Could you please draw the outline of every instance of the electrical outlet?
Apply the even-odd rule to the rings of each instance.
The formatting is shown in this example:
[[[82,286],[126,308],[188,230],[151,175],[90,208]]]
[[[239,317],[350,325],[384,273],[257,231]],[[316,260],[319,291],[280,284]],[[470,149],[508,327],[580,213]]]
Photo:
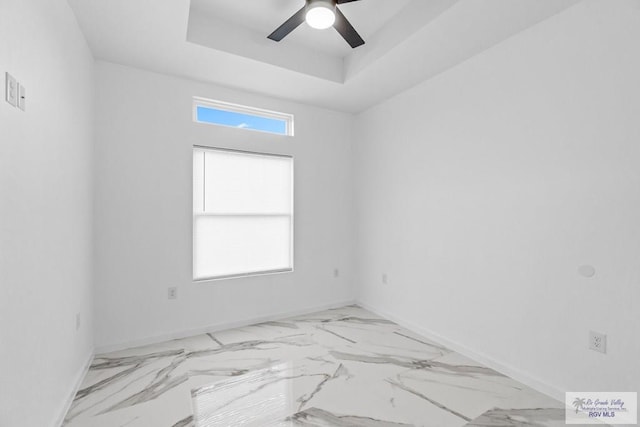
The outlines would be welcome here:
[[[75,321],[76,331],[78,331],[80,329],[81,325],[81,317],[80,313],[77,313],[75,317]]]
[[[172,287],[168,288],[168,299],[173,299],[173,300],[177,299],[177,288],[175,287]]]
[[[383,273],[382,276],[382,283],[384,284],[388,284],[388,277],[386,273]]]
[[[19,89],[17,80],[12,76],[8,73],[6,73],[6,101],[12,106],[16,107],[18,103],[18,93]]]
[[[335,268],[333,272],[333,276],[334,278],[338,278],[340,274],[339,269],[337,268]]]
[[[589,349],[606,354],[606,340],[607,336],[605,334],[601,334],[590,330],[589,337]]]

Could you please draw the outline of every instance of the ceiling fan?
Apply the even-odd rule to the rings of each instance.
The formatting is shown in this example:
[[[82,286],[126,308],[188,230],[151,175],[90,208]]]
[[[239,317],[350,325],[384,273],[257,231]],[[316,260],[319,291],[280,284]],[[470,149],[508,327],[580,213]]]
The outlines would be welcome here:
[[[353,49],[366,43],[338,8],[337,5],[356,1],[360,0],[306,0],[305,6],[297,12],[267,37],[278,42],[294,30],[305,21],[312,27],[318,29],[325,29],[333,26]]]

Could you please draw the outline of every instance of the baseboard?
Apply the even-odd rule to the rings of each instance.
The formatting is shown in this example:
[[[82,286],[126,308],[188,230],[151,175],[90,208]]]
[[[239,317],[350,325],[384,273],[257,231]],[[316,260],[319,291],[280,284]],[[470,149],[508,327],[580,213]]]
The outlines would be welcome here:
[[[404,327],[413,332],[423,336],[467,357],[483,364],[488,367],[520,382],[537,391],[564,403],[565,397],[565,392],[555,386],[542,381],[527,373],[510,365],[499,361],[487,355],[472,349],[464,345],[448,339],[435,332],[374,306],[374,305],[361,301],[357,301],[356,304],[378,315],[394,322]]]
[[[277,313],[269,315],[245,319],[237,321],[221,323],[198,328],[180,331],[122,343],[100,346],[96,347],[95,354],[100,354],[123,350],[136,347],[155,344],[170,340],[179,339],[206,333],[248,326],[253,324],[283,319],[284,318],[308,314],[319,311],[342,307],[348,305],[355,304],[355,300],[349,300],[318,306],[308,307],[308,308]]]
[[[93,348],[89,354],[85,363],[82,369],[75,379],[74,385],[72,391],[68,396],[58,417],[53,427],[60,427],[63,425],[66,415],[69,410],[78,391],[89,369],[94,358],[94,353]]]

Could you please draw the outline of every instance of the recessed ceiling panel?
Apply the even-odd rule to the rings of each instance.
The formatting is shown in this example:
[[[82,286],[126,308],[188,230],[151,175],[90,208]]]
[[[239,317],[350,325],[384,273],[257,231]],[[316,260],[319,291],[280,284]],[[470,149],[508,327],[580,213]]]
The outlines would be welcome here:
[[[266,38],[269,34],[305,5],[305,0],[191,0],[191,13],[211,17],[242,27],[262,35]],[[339,8],[354,26],[365,41],[376,33],[407,5],[412,0],[362,0],[340,5]],[[314,30],[305,23],[299,27],[280,43],[298,45],[317,52],[341,58],[350,55],[352,50],[335,30]]]

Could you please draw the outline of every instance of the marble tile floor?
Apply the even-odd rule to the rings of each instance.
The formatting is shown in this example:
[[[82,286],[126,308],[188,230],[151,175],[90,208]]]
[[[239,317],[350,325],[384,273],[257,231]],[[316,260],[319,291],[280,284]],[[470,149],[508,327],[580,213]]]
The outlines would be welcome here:
[[[449,427],[468,426],[533,426],[540,427],[564,425],[564,405],[505,376],[357,306],[347,307],[230,330],[207,334],[96,356],[65,419],[64,427],[119,427],[340,426],[358,427],[425,426]]]

